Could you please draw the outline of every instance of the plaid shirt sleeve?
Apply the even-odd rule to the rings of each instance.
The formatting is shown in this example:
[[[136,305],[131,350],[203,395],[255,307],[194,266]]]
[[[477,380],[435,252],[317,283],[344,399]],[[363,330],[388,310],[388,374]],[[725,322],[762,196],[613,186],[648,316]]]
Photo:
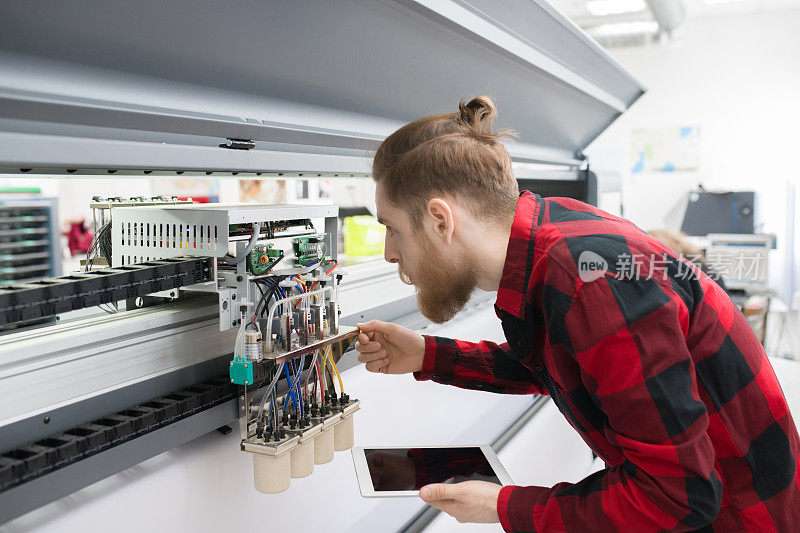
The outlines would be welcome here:
[[[508,486],[503,488],[498,499],[498,515],[506,531],[684,531],[706,526],[715,519],[721,506],[722,486],[714,474],[715,452],[707,432],[709,417],[697,389],[694,364],[685,340],[691,317],[687,306],[669,284],[648,280],[617,280],[610,276],[586,283],[576,282],[571,289],[563,282],[558,298],[544,299],[545,314],[562,319],[566,342],[562,348],[577,366],[581,382],[607,419],[602,425],[606,436],[622,450],[622,463],[591,475],[576,484],[560,483],[552,487]],[[554,277],[574,280],[562,270]]]
[[[487,341],[481,341],[476,343],[446,338],[425,335],[425,353],[422,370],[413,374],[417,380],[429,380],[462,388],[509,394],[548,394],[541,383],[530,371],[519,362],[511,352],[507,343],[499,344]]]

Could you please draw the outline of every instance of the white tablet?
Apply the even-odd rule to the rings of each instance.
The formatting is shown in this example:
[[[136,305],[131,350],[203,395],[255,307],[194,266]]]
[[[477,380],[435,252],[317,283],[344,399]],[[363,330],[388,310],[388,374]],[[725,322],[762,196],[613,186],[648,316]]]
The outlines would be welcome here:
[[[420,488],[430,483],[455,483],[470,480],[480,480],[505,485],[513,483],[491,447],[487,445],[479,446],[451,446],[391,447],[353,447],[352,454],[361,494],[365,497],[388,497],[417,496]]]

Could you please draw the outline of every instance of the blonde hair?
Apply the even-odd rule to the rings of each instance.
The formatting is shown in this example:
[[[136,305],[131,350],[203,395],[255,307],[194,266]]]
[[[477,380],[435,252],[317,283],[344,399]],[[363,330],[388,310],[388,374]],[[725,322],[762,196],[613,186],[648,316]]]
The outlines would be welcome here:
[[[682,232],[676,232],[665,229],[653,229],[646,232],[679,254],[693,262],[699,262],[706,265],[706,258],[704,252],[689,241],[688,236]]]

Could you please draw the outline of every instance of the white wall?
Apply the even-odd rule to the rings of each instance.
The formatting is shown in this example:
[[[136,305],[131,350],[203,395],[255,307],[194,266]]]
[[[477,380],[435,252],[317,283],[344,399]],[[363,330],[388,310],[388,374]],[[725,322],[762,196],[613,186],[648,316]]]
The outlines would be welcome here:
[[[686,192],[700,183],[710,188],[756,190],[758,198],[756,212],[758,231],[777,234],[779,249],[770,256],[770,284],[776,288],[789,290],[784,278],[787,226],[787,181],[800,182],[800,168],[794,160],[800,141],[800,9],[770,12],[737,14],[688,20],[683,37],[665,46],[611,50],[611,54],[648,88],[648,93],[591,145],[587,152],[601,180],[622,181],[625,215],[644,229],[665,226],[664,218]],[[646,174],[630,174],[630,132],[634,129],[685,126],[701,126],[702,161],[698,172]]]

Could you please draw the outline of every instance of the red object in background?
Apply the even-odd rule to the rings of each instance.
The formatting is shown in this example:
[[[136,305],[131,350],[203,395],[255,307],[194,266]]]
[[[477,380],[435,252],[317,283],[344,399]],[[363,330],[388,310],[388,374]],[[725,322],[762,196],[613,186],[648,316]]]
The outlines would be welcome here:
[[[68,245],[71,255],[74,256],[78,254],[87,254],[93,237],[93,235],[86,226],[85,220],[69,222],[69,229],[62,234],[67,237]]]
[[[202,203],[200,204],[209,203],[216,203],[219,201],[217,196],[177,196],[177,199],[183,201],[191,199],[195,203]]]

